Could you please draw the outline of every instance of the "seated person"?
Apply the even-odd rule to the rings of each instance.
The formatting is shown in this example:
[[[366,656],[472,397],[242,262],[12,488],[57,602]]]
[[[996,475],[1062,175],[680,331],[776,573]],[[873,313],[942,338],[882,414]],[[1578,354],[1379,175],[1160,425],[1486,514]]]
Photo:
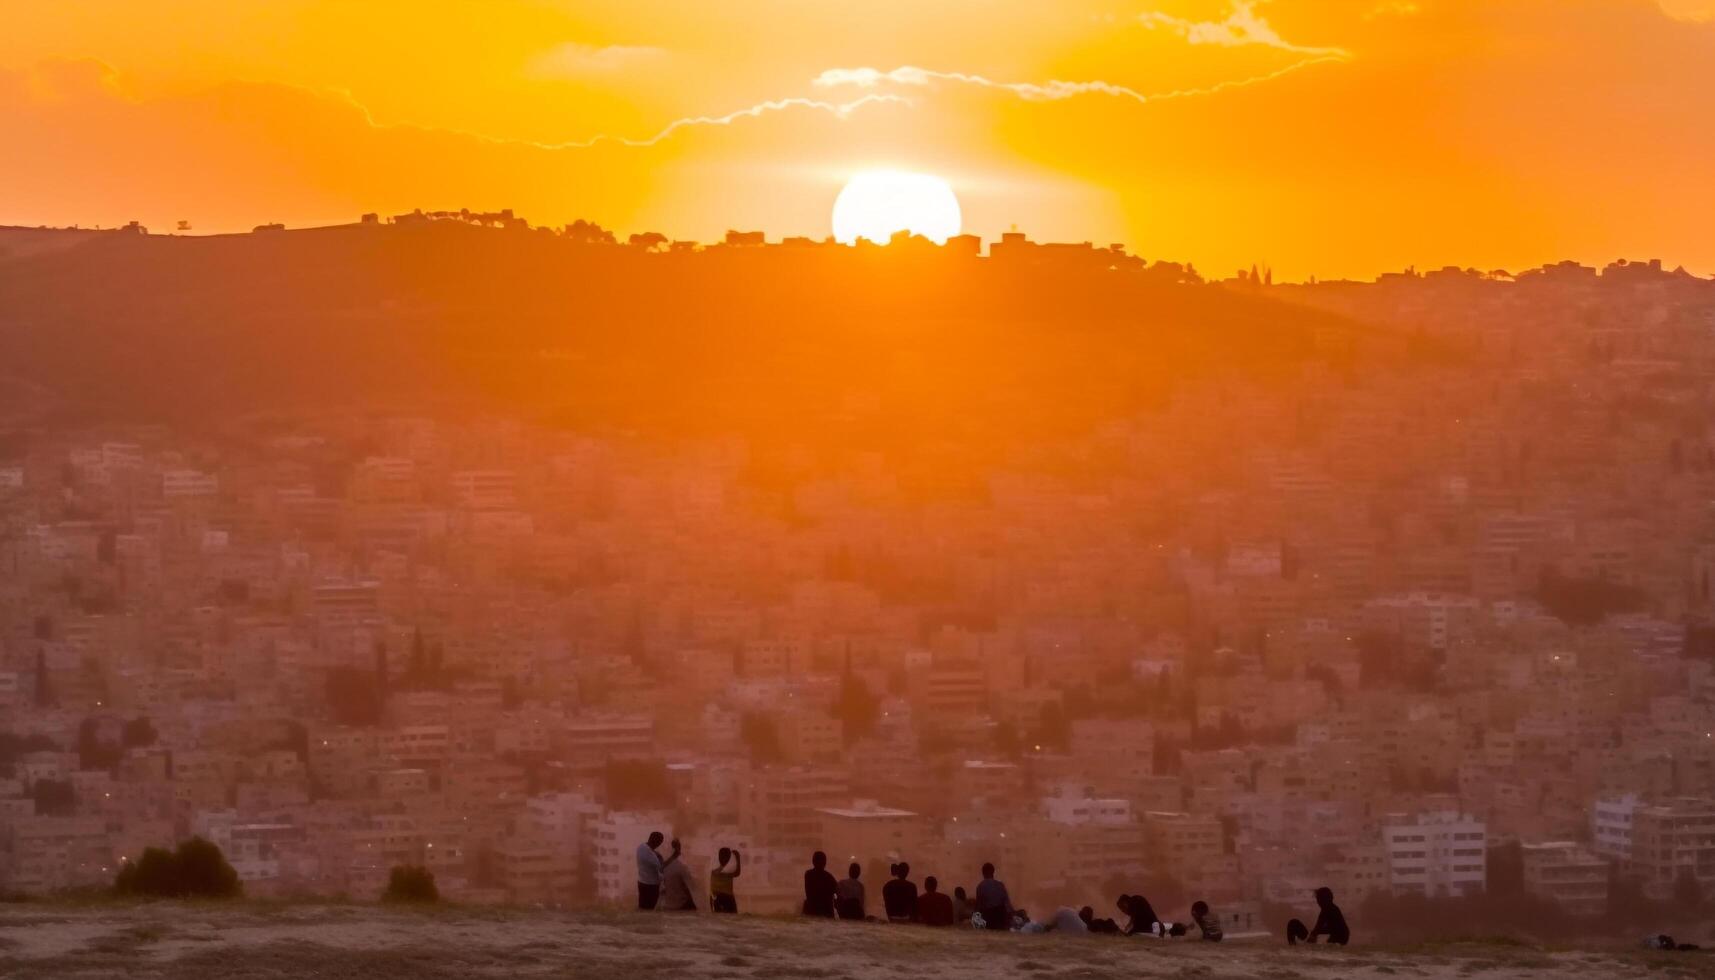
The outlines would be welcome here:
[[[888,920],[895,923],[907,923],[916,921],[918,913],[918,895],[917,886],[908,879],[910,869],[908,863],[902,862],[891,866],[893,878],[884,885],[883,892],[884,906]]]
[[[953,925],[956,921],[954,901],[946,895],[938,891],[938,878],[929,875],[924,882],[924,890],[917,903],[918,918],[924,925],[934,927],[945,927]]]
[[[1319,937],[1326,936],[1326,943],[1345,946],[1350,942],[1350,931],[1342,912],[1335,903],[1332,891],[1326,887],[1319,887],[1314,894],[1320,911],[1314,929],[1307,930],[1301,920],[1294,918],[1288,923],[1287,934],[1289,945],[1295,945],[1300,941],[1315,943]]]
[[[826,870],[827,855],[821,851],[815,851],[812,860],[812,868],[804,872],[805,899],[803,905],[803,914],[809,916],[831,918],[835,915],[836,883],[831,873]]]
[[[1159,919],[1152,906],[1143,895],[1121,895],[1116,905],[1128,918],[1128,923],[1124,930],[1124,935],[1162,936],[1166,931],[1166,927]]]
[[[860,880],[862,868],[858,863],[854,862],[849,865],[847,878],[839,881],[836,887],[834,907],[839,919],[849,921],[863,921],[866,913],[865,904],[865,887]]]
[[[1058,908],[1052,917],[1041,925],[1041,931],[1074,934],[1086,934],[1090,931],[1078,911],[1066,906]]]
[[[694,902],[693,893],[695,887],[694,878],[685,861],[679,860],[667,865],[662,874],[659,908],[665,911],[684,911],[695,912],[697,908]]]
[[[972,918],[976,911],[963,886],[956,886],[952,896],[955,923],[962,926],[972,925]]]
[[[1220,942],[1225,937],[1218,918],[1212,913],[1207,903],[1199,900],[1193,903],[1191,910],[1191,917],[1199,929],[1203,940],[1214,942]]]

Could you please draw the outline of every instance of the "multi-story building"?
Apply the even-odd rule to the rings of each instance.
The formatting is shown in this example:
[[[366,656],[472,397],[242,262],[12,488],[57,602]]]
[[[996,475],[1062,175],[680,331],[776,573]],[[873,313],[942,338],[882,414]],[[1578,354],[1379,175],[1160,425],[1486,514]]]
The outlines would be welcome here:
[[[1395,894],[1419,894],[1428,897],[1458,897],[1480,893],[1486,885],[1487,871],[1486,859],[1487,829],[1483,822],[1453,811],[1433,811],[1419,814],[1414,818],[1398,815],[1382,828],[1383,843],[1387,851],[1390,887]]]
[[[1608,861],[1574,842],[1548,842],[1536,844],[1525,844],[1522,849],[1524,887],[1529,894],[1552,900],[1569,911],[1579,915],[1598,916],[1606,910],[1611,865]]]
[[[1705,886],[1715,882],[1715,801],[1703,799],[1674,799],[1640,805],[1633,812],[1632,841],[1629,868],[1643,879],[1647,891],[1658,896],[1670,894],[1675,883],[1683,878],[1690,878]]]
[[[866,865],[885,858],[888,862],[922,860],[929,838],[927,821],[915,812],[883,806],[872,800],[859,800],[848,806],[820,808],[816,812],[819,818],[819,839],[833,866],[842,868],[844,862],[856,862]]]

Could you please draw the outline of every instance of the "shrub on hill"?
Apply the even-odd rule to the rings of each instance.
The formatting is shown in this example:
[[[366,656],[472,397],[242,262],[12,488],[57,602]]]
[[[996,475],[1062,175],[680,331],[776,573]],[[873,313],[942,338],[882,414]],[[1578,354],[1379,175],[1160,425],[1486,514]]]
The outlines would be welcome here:
[[[386,902],[403,903],[432,903],[440,901],[434,874],[423,866],[402,865],[391,868],[388,884],[381,899]]]
[[[238,875],[217,846],[198,836],[180,843],[175,851],[148,847],[136,862],[127,861],[118,872],[114,887],[117,894],[157,898],[233,898],[240,894],[241,886]]]

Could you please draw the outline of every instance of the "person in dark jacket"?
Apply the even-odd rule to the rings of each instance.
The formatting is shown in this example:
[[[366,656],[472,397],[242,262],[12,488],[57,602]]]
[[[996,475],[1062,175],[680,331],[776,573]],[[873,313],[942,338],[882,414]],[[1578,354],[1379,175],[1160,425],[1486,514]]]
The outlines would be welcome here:
[[[1314,893],[1319,909],[1319,913],[1314,928],[1307,930],[1301,920],[1295,918],[1288,923],[1287,936],[1289,945],[1295,945],[1300,941],[1315,944],[1319,937],[1326,937],[1326,943],[1344,946],[1350,942],[1350,931],[1342,912],[1334,902],[1334,897],[1330,888],[1320,887]]]
[[[982,879],[977,886],[974,894],[975,904],[984,921],[985,928],[991,931],[1010,931],[1013,927],[1014,910],[1007,887],[995,877],[995,866],[991,863],[986,863],[981,867]]]
[[[834,898],[836,882],[831,873],[826,870],[827,856],[823,851],[816,851],[813,856],[811,869],[807,870],[804,875],[805,900],[803,906],[803,914],[807,916],[827,918],[834,918]]]
[[[905,923],[916,921],[918,917],[918,890],[916,885],[908,879],[910,869],[908,863],[902,862],[890,866],[894,877],[883,886],[883,900],[887,917],[890,922]]]
[[[933,927],[947,927],[955,924],[955,907],[950,897],[938,891],[938,879],[932,875],[925,879],[924,890],[917,903],[918,917],[922,924]]]
[[[1121,930],[1117,923],[1111,918],[1098,919],[1094,918],[1094,909],[1090,906],[1083,906],[1079,912],[1079,917],[1085,924],[1089,932],[1093,934],[1119,934]]]
[[[1131,936],[1135,935],[1154,936],[1162,934],[1165,930],[1150,902],[1143,895],[1121,895],[1117,903],[1118,908],[1130,918],[1123,935]]]

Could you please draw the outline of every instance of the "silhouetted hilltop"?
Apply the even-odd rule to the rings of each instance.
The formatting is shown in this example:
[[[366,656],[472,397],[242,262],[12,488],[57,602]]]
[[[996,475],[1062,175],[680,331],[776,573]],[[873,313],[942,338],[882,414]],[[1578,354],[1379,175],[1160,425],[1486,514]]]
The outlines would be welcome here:
[[[0,357],[8,374],[40,384],[61,411],[130,418],[191,419],[214,413],[383,406],[520,409],[589,424],[671,432],[792,429],[837,423],[921,437],[997,426],[1009,432],[1077,425],[1160,400],[1179,378],[1217,370],[1279,374],[1323,346],[1343,352],[1354,332],[1341,317],[1227,289],[1182,283],[1178,266],[1147,267],[1104,250],[1044,251],[1005,261],[913,244],[888,248],[726,247],[680,252],[581,242],[553,233],[429,221],[197,238],[108,233],[83,238],[70,248],[17,250],[0,263]]]

